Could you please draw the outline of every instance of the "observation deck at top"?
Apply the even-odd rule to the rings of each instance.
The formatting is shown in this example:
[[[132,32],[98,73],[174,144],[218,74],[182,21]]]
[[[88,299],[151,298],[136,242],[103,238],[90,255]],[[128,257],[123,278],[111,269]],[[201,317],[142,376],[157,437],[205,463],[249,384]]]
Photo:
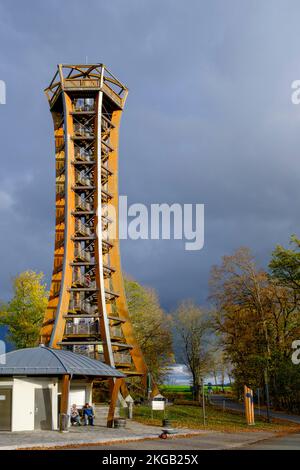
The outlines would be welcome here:
[[[77,91],[83,94],[86,90],[91,89],[101,91],[118,106],[119,109],[123,110],[128,93],[128,88],[117,79],[107,68],[104,64],[89,64],[81,65],[59,64],[58,69],[49,85],[45,90],[51,110],[55,107],[56,102],[61,95],[62,91]]]

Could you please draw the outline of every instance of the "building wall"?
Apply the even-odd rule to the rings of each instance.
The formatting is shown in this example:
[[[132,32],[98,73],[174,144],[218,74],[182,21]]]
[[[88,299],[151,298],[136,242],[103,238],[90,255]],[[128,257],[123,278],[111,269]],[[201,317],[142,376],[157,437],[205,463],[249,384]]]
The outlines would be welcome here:
[[[13,386],[13,382],[12,378],[2,378],[4,377],[0,378],[0,395],[2,395],[1,391],[1,387],[3,389],[11,388],[12,390]],[[8,405],[7,401],[4,405],[4,403],[1,403],[1,405],[8,406]],[[1,424],[3,424],[3,420],[1,419]]]
[[[30,430],[34,430],[34,407],[35,405],[34,400],[35,388],[48,388],[51,390],[52,412],[52,429],[57,429],[57,378],[14,378],[13,395],[13,406],[12,425],[13,431]]]
[[[88,380],[71,380],[70,386],[69,403],[68,409],[70,410],[72,404],[76,404],[80,408],[86,403],[92,403],[92,382]],[[59,383],[59,395],[61,392],[61,388]]]
[[[40,378],[16,377],[10,380],[6,379],[0,379],[0,387],[7,385],[12,386],[12,431],[29,431],[34,430],[34,409],[35,405],[34,401],[35,391],[34,393],[35,388],[49,388],[51,391],[52,413],[52,429],[56,430],[58,426],[57,417],[58,413],[57,406],[57,378]]]
[[[12,387],[12,431],[30,431],[34,430],[35,394],[35,388],[49,388],[51,391],[52,413],[52,429],[57,430],[59,425],[58,420],[58,395],[61,394],[61,381],[54,377],[16,377],[12,378],[0,378],[0,388]],[[78,392],[77,396],[84,398],[84,403],[88,402],[92,404],[92,382],[88,380],[71,380],[68,411],[74,401],[72,401]],[[81,403],[75,403],[80,407]],[[74,390],[75,394],[71,395]]]

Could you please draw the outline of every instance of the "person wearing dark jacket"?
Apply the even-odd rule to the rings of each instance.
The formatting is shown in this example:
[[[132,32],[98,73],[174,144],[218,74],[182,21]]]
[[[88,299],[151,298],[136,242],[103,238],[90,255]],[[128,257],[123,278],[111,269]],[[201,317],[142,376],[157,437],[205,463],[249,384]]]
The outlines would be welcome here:
[[[94,426],[94,412],[92,406],[89,405],[89,403],[86,403],[83,408],[84,425],[86,426],[88,424],[92,426]]]

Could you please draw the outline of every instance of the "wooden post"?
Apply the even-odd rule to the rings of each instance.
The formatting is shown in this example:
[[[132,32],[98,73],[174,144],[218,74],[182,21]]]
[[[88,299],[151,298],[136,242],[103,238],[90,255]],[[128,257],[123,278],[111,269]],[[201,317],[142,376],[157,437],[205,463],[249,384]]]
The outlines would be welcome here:
[[[69,399],[70,377],[69,375],[68,375],[62,375],[61,394],[60,411],[60,415],[66,414],[64,415],[68,415]],[[59,425],[61,432],[62,430],[63,424],[61,419],[60,417],[60,421]]]
[[[115,412],[115,410],[121,385],[124,379],[118,379],[115,380],[112,392],[108,415],[107,420],[107,427],[111,428],[113,427],[113,423]]]

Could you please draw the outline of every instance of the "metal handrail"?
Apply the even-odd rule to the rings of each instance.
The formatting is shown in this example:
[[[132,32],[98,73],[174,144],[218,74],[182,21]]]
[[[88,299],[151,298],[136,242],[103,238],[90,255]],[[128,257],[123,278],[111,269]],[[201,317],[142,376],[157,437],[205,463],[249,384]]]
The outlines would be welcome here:
[[[76,195],[75,196],[75,205],[84,211],[88,211],[88,212],[92,210],[92,204],[83,199],[80,196]]]
[[[76,160],[80,160],[86,162],[91,162],[95,161],[95,159],[93,155],[87,152],[81,152],[77,150],[75,150],[75,158]]]
[[[83,186],[93,186],[93,180],[90,178],[84,177],[86,176],[81,176],[77,175],[76,180],[76,184],[81,184]]]
[[[93,126],[88,126],[88,127],[80,123],[75,123],[74,126],[74,134],[78,136],[87,137],[94,137],[94,131],[92,127]]]
[[[69,310],[81,311],[92,315],[92,314],[96,314],[98,309],[96,305],[92,305],[88,302],[84,300],[75,300],[71,299],[69,305]]]
[[[75,225],[75,230],[76,232],[80,232],[85,235],[87,236],[91,236],[93,233],[91,229],[91,227],[85,225],[81,220],[77,219],[76,218]]]
[[[81,274],[82,273],[76,273],[75,271],[73,278],[73,284],[76,283],[78,283],[86,287],[92,288],[96,288],[96,281],[91,279],[89,279],[91,278],[86,276]]]
[[[115,363],[120,364],[132,364],[132,359],[130,354],[122,353],[118,352],[114,352],[114,359]]]
[[[80,323],[76,324],[68,321],[66,324],[65,330],[65,334],[92,334],[99,333],[99,327],[98,322],[88,323]]]
[[[85,251],[85,248],[78,248],[76,245],[75,247],[75,258],[80,258],[89,263],[93,263],[95,262],[95,258],[93,254],[91,252],[87,251]]]

